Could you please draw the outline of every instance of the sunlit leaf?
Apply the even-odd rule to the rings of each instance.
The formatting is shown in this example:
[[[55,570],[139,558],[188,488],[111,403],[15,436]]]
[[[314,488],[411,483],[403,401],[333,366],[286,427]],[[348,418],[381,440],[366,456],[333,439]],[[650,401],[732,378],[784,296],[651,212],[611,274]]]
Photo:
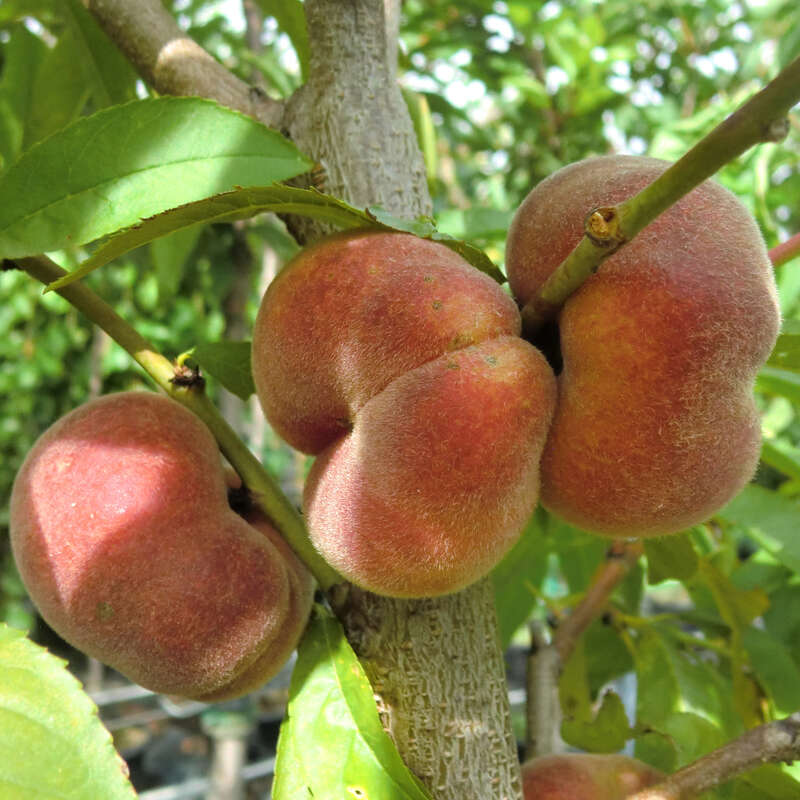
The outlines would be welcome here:
[[[243,400],[247,400],[255,391],[251,370],[251,343],[247,341],[224,341],[215,343],[209,342],[196,345],[191,352],[192,358],[197,361],[203,370],[214,377],[228,390]]]
[[[429,796],[402,761],[393,744],[381,726],[369,681],[348,643],[338,622],[321,607],[317,608],[298,650],[298,658],[292,677],[287,715],[281,727],[273,792],[273,800],[293,800],[337,797],[364,800],[429,800]]]
[[[108,108],[77,121],[29,149],[0,178],[0,257],[12,258],[89,242],[164,210],[238,187],[267,184],[297,175],[310,167],[310,163],[286,138],[246,116],[201,98],[161,97]]]
[[[549,546],[543,531],[543,514],[538,510],[531,517],[518,541],[500,563],[496,566],[491,575],[493,582],[501,643],[504,649],[508,646],[515,631],[526,621],[537,602],[536,588],[540,586],[546,572]]]
[[[644,544],[648,567],[648,580],[652,585],[668,579],[687,580],[696,572],[698,564],[698,557],[690,537],[685,533],[657,538],[646,539]]]
[[[127,779],[127,767],[114,749],[109,733],[100,723],[97,710],[76,679],[65,668],[66,663],[32,642],[21,632],[0,624],[0,796],[9,800],[25,800],[29,798],[60,798],[64,800],[85,800],[90,797],[108,800],[130,800],[136,795]]]

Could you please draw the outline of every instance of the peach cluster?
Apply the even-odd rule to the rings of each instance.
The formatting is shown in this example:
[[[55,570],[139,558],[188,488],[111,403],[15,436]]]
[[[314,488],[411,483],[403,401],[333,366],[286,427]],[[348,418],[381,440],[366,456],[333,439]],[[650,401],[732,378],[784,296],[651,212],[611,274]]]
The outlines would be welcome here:
[[[330,564],[352,583],[378,593],[398,597],[434,596],[459,590],[488,572],[516,541],[538,498],[540,456],[553,411],[556,380],[541,353],[520,338],[520,318],[512,299],[494,282],[444,245],[402,233],[350,232],[329,237],[302,251],[275,279],[262,300],[253,335],[253,373],[259,398],[270,424],[291,446],[318,456],[306,482],[304,503],[311,540]]]

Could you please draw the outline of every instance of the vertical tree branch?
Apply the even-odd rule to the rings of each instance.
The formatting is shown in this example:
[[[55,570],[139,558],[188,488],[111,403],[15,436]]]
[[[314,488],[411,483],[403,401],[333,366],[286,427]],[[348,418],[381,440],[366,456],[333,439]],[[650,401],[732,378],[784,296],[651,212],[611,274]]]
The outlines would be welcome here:
[[[531,648],[526,665],[526,733],[525,760],[560,752],[563,746],[560,735],[562,717],[558,683],[562,666],[562,662],[557,649],[546,637],[543,625],[535,621],[530,627],[531,637]]]
[[[404,760],[438,800],[511,800],[521,797],[521,783],[498,636],[491,583],[487,578],[461,593],[437,599],[397,601],[354,589],[333,600],[349,638],[375,688],[383,724],[393,737]],[[294,141],[326,169],[326,190],[358,207],[379,204],[398,216],[412,217],[431,211],[425,169],[407,108],[395,80],[396,0],[306,0],[305,6],[312,52],[308,83],[288,102],[286,128]],[[304,235],[313,236],[320,231],[305,227]]]

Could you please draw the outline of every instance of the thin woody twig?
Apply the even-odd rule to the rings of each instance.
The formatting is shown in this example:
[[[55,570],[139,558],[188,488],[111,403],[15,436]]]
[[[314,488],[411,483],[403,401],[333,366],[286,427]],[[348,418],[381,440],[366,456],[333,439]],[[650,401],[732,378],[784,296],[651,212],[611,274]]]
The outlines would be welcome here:
[[[800,711],[788,717],[756,727],[703,757],[679,770],[660,783],[630,796],[627,800],[686,800],[697,797],[704,792],[728,781],[740,774],[767,763],[788,762],[800,759]]]
[[[322,558],[310,542],[303,520],[282,492],[276,482],[244,444],[204,393],[193,390],[192,385],[182,386],[176,366],[156,350],[153,345],[126,322],[116,311],[84,284],[79,281],[56,291],[127,351],[166,394],[190,409],[207,425],[222,451],[252,493],[254,501],[272,521],[315,577],[324,590],[341,583],[343,579]],[[3,262],[4,268],[19,268],[45,285],[66,273],[46,256],[40,255]]]
[[[541,626],[535,623],[531,627],[531,649],[527,662],[526,759],[558,752],[561,746],[559,733],[561,718],[558,681],[561,670],[573,651],[580,637],[593,621],[603,613],[613,592],[643,553],[642,542],[617,540],[612,543],[607,552],[605,561],[596,570],[586,594],[565,619],[560,621],[552,640],[548,641]]]
[[[240,80],[182,31],[173,17],[159,0],[138,0],[134,3],[124,0],[81,0],[108,35],[122,51],[148,84],[162,95],[200,96],[215,100],[221,104],[249,115],[270,127],[279,128],[283,116],[284,104],[267,96],[263,91]]]
[[[618,539],[612,543],[607,552],[605,560],[598,568],[585,595],[564,621],[560,623],[555,635],[553,643],[559,654],[561,662],[565,663],[571,654],[581,634],[587,629],[591,622],[603,613],[613,592],[643,553],[643,546],[640,540],[623,541]]]
[[[522,309],[523,326],[527,335],[535,333],[542,324],[555,315],[568,297],[597,269],[601,262],[634,237],[660,214],[722,167],[757,143],[779,141],[787,134],[789,127],[785,114],[800,100],[800,56],[780,72],[771,82],[713,130],[639,193],[620,204],[591,210],[585,222],[585,234],[576,247],[548,278],[535,296]]]
[[[776,268],[795,258],[800,256],[800,232],[799,232],[770,250],[769,255],[770,259]]]

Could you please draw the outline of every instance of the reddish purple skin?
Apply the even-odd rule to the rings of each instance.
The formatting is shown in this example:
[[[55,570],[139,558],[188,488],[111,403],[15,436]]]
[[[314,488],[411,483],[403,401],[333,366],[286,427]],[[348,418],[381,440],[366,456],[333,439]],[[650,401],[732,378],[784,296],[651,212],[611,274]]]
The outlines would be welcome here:
[[[514,544],[538,499],[539,457],[553,409],[556,382],[542,355],[518,337],[521,322],[515,304],[499,286],[445,246],[402,233],[351,232],[326,238],[298,255],[269,287],[259,310],[253,340],[253,371],[259,398],[271,424],[293,447],[319,455],[306,484],[304,502],[311,539],[322,555],[349,581],[376,593],[398,597],[433,596],[457,591],[486,574]]]
[[[353,432],[339,439],[319,456],[308,477],[304,500],[312,542],[342,575],[363,588],[397,597],[433,596],[462,589],[488,572],[514,544],[536,503],[539,479],[539,456],[549,424],[555,397],[555,383],[551,370],[539,352],[518,337],[505,336],[450,353],[402,375],[364,405],[357,415]]]
[[[293,601],[292,572],[271,534],[250,525],[227,506],[227,488],[216,444],[205,426],[179,403],[147,392],[125,392],[90,401],[55,423],[34,445],[15,480],[11,500],[11,544],[18,567],[29,594],[46,621],[67,641],[154,691],[194,697],[213,695],[216,699],[242,693],[237,687],[257,685],[277,672],[288,655],[285,644],[273,649],[291,627],[298,638],[306,619],[293,619],[295,610],[307,618],[309,602]]]
[[[350,232],[329,237],[303,250],[279,273],[262,300],[253,335],[252,367],[257,393],[271,426],[292,446],[307,453],[319,453],[350,428],[360,407],[398,376],[438,356],[496,336],[520,333],[519,315],[513,301],[490,279],[443,245],[403,233]]]
[[[753,475],[760,452],[760,424],[752,393],[754,377],[773,347],[779,326],[779,311],[771,265],[759,231],[747,211],[731,193],[709,180],[665,212],[614,255],[565,302],[559,321],[563,361],[556,413],[542,459],[542,504],[565,520],[587,530],[611,536],[639,536],[672,533],[705,520],[737,494]],[[636,193],[664,170],[666,163],[643,157],[613,156],[582,161],[558,171],[531,191],[514,218],[507,244],[507,265],[511,287],[521,302],[527,302],[582,237],[584,216],[594,207],[615,204]]]

